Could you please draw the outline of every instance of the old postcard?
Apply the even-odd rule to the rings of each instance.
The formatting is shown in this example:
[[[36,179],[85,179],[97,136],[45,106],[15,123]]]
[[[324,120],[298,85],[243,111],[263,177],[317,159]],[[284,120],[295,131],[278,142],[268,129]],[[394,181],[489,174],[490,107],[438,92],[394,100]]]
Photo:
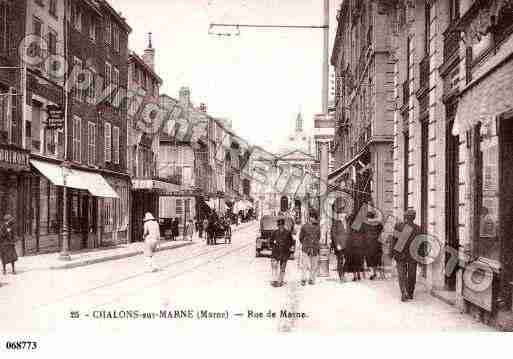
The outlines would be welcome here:
[[[118,334],[157,333],[200,336],[262,334],[339,335],[345,333],[497,332],[513,330],[513,171],[513,1],[505,0],[0,0],[0,338],[2,353],[39,352],[44,336],[60,333],[109,338]]]

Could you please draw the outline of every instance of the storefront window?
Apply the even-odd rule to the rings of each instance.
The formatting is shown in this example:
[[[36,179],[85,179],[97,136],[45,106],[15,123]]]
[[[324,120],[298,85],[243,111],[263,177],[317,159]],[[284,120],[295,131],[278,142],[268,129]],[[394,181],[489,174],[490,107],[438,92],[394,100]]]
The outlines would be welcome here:
[[[44,235],[48,234],[48,195],[49,183],[46,179],[42,178],[40,185],[40,235]]]
[[[41,235],[58,234],[60,229],[59,220],[59,208],[60,204],[59,197],[59,191],[58,187],[53,185],[47,180],[42,178],[40,182],[40,209],[39,218],[40,226],[39,230]]]
[[[479,256],[498,261],[500,257],[500,242],[498,237],[499,219],[499,143],[495,123],[481,124],[480,137],[479,152],[481,167],[481,172],[480,205],[478,209],[479,219],[479,242],[477,245],[477,251]]]

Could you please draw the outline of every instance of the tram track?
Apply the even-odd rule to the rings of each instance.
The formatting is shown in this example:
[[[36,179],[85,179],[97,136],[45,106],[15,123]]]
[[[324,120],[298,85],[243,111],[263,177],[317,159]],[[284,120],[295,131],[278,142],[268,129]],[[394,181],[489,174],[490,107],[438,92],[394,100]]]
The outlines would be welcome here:
[[[145,271],[141,271],[131,275],[112,281],[105,283],[57,298],[52,299],[45,303],[33,306],[29,309],[36,310],[40,310],[68,300],[90,295],[95,292],[109,288],[145,276],[149,276],[155,274]],[[209,264],[229,255],[245,249],[253,243],[250,242],[227,251],[218,256],[200,263],[197,265],[161,279],[156,282],[151,282],[150,286],[145,286],[145,288],[153,287],[171,280]],[[194,260],[198,260],[199,258],[221,252],[227,249],[227,247],[215,247],[213,248],[202,248],[198,251],[187,253],[187,257],[177,260],[170,261],[160,265],[161,273],[165,272],[165,269],[184,264]],[[113,303],[120,298],[141,290],[139,288],[130,293],[125,293],[114,301],[110,301],[104,304]],[[249,227],[241,230],[238,234],[244,234],[247,229],[252,229]],[[235,245],[232,242],[231,246]]]

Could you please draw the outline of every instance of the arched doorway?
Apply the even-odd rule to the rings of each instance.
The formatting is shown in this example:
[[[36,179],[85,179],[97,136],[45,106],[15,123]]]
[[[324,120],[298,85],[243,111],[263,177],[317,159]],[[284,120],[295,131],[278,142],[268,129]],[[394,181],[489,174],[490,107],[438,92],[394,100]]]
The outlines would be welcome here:
[[[280,202],[280,211],[283,212],[287,212],[289,209],[289,201],[287,196],[282,196]]]

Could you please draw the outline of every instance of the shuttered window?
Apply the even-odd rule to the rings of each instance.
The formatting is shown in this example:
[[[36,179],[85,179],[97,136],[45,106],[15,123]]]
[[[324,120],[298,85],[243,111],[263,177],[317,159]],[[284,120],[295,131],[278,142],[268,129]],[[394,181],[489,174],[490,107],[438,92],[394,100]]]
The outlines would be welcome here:
[[[81,162],[81,118],[74,116],[73,121],[73,160],[77,162]]]
[[[105,153],[105,162],[111,162],[112,158],[112,141],[111,143],[112,138],[111,127],[110,123],[106,122],[105,125],[105,130],[104,134],[105,142],[105,149],[104,147]]]
[[[8,35],[9,31],[8,20],[9,8],[7,3],[0,1],[0,53],[5,52],[7,52],[8,46]]]
[[[113,161],[115,164],[119,164],[120,160],[119,155],[120,154],[119,149],[119,144],[120,146],[119,139],[119,127],[115,126],[114,125],[112,134],[113,138],[112,140],[113,142]]]
[[[91,165],[95,165],[96,163],[96,124],[92,122],[88,122],[88,164]]]

